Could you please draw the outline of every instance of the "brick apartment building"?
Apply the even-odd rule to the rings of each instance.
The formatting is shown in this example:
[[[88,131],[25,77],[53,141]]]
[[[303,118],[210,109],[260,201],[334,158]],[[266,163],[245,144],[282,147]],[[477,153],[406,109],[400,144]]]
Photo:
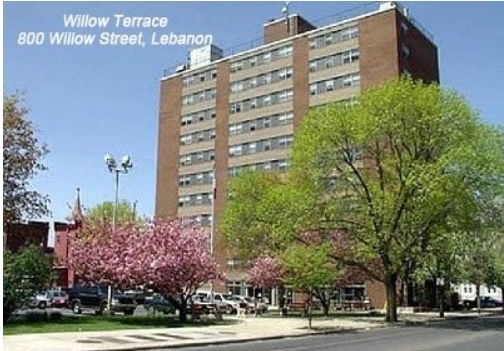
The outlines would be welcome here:
[[[369,11],[317,28],[298,15],[290,15],[264,24],[263,44],[253,49],[226,56],[215,46],[194,50],[191,54],[191,62],[178,68],[174,73],[161,78],[158,142],[156,217],[177,216],[196,220],[209,228],[213,219],[215,228],[214,247],[219,247],[219,223],[226,201],[226,185],[229,179],[246,169],[267,170],[282,172],[288,167],[288,156],[294,132],[310,108],[333,102],[352,101],[366,88],[405,74],[431,82],[439,82],[437,47],[431,37],[403,7],[393,2],[384,2]],[[228,281],[225,290],[250,295],[243,269],[236,269],[240,262],[230,257],[221,249],[215,252],[216,257],[226,268]],[[368,283],[365,292],[374,307],[382,308],[385,300],[383,291],[376,284]],[[347,287],[345,294],[363,294],[364,284]],[[215,205],[212,206],[212,183],[215,175],[217,189]],[[274,291],[266,293],[272,303],[277,300]]]

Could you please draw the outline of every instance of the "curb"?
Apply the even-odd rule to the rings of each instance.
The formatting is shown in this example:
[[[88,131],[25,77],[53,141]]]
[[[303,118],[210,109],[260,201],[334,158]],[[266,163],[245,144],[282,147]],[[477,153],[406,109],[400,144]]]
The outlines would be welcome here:
[[[290,335],[278,335],[262,337],[251,337],[239,339],[220,340],[210,341],[195,342],[173,345],[140,346],[136,346],[108,349],[97,349],[93,351],[142,351],[166,349],[176,349],[192,347],[209,346],[223,345],[227,344],[240,343],[269,340],[277,340],[291,338],[297,338],[311,336],[336,334],[348,332],[360,332],[387,327],[387,324],[374,327],[359,327],[342,329],[319,331],[313,331]]]

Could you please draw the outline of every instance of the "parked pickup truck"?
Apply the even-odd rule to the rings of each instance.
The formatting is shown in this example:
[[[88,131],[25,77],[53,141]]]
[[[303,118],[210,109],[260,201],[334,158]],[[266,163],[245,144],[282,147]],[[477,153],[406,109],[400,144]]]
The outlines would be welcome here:
[[[75,314],[81,314],[83,309],[93,309],[96,314],[102,314],[107,312],[107,305],[108,287],[96,285],[94,286],[80,286],[70,289],[68,293],[68,304],[74,313]],[[116,290],[113,290],[112,296],[111,307],[112,312],[122,312],[126,315],[132,315],[137,305],[133,297],[127,296],[120,293]]]

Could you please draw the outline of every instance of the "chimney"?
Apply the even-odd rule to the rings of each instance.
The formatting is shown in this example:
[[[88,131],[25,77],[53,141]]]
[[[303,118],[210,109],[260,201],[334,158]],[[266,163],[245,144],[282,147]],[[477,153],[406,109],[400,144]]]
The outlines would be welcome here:
[[[287,14],[284,18],[279,19],[268,22],[263,25],[264,29],[263,28],[264,37],[263,35],[264,44],[266,44],[293,36],[315,29],[316,27],[300,16],[296,14],[290,15]]]

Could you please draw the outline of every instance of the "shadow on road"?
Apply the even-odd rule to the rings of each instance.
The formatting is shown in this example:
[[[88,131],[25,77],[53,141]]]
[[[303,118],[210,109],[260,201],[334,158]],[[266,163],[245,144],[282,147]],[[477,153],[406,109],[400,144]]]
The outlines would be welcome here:
[[[504,332],[504,314],[497,312],[495,314],[480,316],[462,316],[454,318],[447,318],[444,320],[436,320],[423,323],[405,323],[407,327],[415,326],[417,327],[443,329],[450,329],[474,331],[487,331],[491,330]]]

